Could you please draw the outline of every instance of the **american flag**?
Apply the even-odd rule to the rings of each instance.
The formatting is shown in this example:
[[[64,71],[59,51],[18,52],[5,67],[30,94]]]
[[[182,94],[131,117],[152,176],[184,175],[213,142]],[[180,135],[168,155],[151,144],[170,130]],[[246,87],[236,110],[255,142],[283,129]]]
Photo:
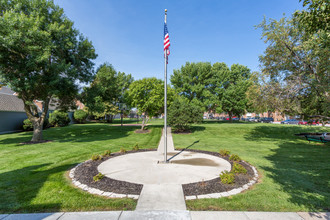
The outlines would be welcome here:
[[[168,31],[166,22],[165,24],[164,22],[164,55],[168,56],[169,54],[170,56],[170,51],[169,49],[170,43]],[[167,54],[165,54],[165,52],[167,49]]]

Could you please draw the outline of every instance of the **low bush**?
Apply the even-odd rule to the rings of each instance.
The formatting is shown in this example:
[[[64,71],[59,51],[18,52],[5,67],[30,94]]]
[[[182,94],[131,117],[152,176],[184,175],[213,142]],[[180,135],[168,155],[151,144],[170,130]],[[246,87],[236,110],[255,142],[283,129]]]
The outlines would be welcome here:
[[[230,153],[231,152],[225,149],[221,149],[219,152],[221,156],[229,156]]]
[[[103,158],[99,155],[92,155],[92,156],[91,160],[96,161],[100,160]]]
[[[74,119],[79,123],[84,123],[88,115],[88,113],[83,110],[79,109],[81,110],[76,110],[74,113]]]
[[[110,156],[111,155],[111,151],[110,150],[106,150],[102,155],[103,157],[108,156]]]
[[[195,105],[187,100],[183,98],[179,97],[179,98],[175,99],[173,103],[171,105],[168,110],[168,122],[174,132],[184,132],[189,131],[191,123],[192,124],[197,123],[201,123],[203,119],[203,110],[197,105]]]
[[[49,123],[54,126],[56,127],[60,127],[67,126],[70,122],[70,120],[67,113],[60,111],[56,110],[52,113],[50,113],[49,118]]]
[[[137,143],[133,146],[132,150],[134,151],[138,151],[139,149],[138,143]]]
[[[233,184],[235,181],[235,177],[234,173],[232,173],[227,171],[223,171],[220,175],[221,182],[225,184]]]
[[[238,162],[242,160],[241,159],[238,155],[234,154],[232,154],[229,158],[229,160],[236,161]]]
[[[99,173],[93,177],[94,182],[100,181],[100,180],[104,178],[104,175],[101,173]]]
[[[232,172],[238,174],[240,173],[245,174],[247,173],[247,170],[240,164],[234,162],[233,165]]]
[[[23,122],[23,130],[27,131],[31,131],[33,130],[33,126],[32,122],[28,119],[25,119]],[[47,117],[44,121],[43,128],[44,129],[51,127],[51,124],[50,126],[49,121]]]
[[[122,146],[120,149],[120,153],[124,153],[125,155],[126,151],[126,148],[125,150]]]
[[[25,119],[23,122],[23,129],[26,131],[32,131],[33,130],[33,126],[32,122],[28,119]]]

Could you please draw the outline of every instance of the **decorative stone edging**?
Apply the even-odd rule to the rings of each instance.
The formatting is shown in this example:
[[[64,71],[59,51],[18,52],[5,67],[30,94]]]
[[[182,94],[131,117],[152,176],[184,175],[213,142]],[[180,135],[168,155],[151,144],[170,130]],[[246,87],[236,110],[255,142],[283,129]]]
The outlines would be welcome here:
[[[255,167],[248,163],[247,163],[252,169],[254,173],[254,176],[252,180],[251,180],[246,184],[238,188],[236,188],[226,192],[217,193],[205,194],[195,196],[185,196],[185,199],[188,200],[200,199],[209,198],[217,198],[226,197],[230,196],[235,195],[242,192],[242,191],[246,190],[256,183],[259,175]],[[243,160],[242,162],[244,162]]]
[[[121,194],[112,192],[108,192],[104,191],[91,187],[90,187],[85,184],[83,184],[77,180],[74,176],[75,170],[81,165],[86,162],[90,161],[92,160],[88,160],[86,161],[81,163],[76,166],[70,170],[69,175],[69,176],[72,180],[72,183],[77,187],[92,194],[103,196],[110,198],[126,198],[139,199],[139,195],[125,194]],[[246,184],[238,188],[235,188],[229,191],[218,193],[214,193],[197,195],[189,196],[185,196],[185,200],[203,199],[206,198],[217,198],[226,197],[238,194],[245,190],[246,190],[256,183],[259,175],[255,167],[248,163],[244,161],[241,161],[249,165],[253,171],[254,172],[254,176],[252,180],[251,180]]]
[[[69,176],[72,180],[72,183],[77,187],[92,194],[103,196],[110,198],[127,198],[138,199],[139,197],[139,195],[124,194],[120,194],[112,192],[108,192],[104,191],[91,187],[90,187],[85,184],[80,183],[76,178],[75,180],[74,174],[77,167],[78,167],[87,161],[84,162],[79,164],[70,170],[69,175]],[[89,161],[91,160],[87,160]]]

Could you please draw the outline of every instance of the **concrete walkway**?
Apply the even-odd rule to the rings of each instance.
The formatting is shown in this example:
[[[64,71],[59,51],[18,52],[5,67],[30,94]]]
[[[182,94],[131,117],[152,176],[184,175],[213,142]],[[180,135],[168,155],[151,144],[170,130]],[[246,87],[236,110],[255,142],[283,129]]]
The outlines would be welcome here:
[[[101,212],[69,212],[47,213],[16,214],[0,214],[0,220],[39,220],[43,219],[50,220],[102,220],[106,219],[111,220],[132,220],[130,219],[139,220],[221,220],[265,220],[263,219],[272,220],[330,220],[330,212],[315,213],[299,212],[252,212],[214,211],[103,211]]]
[[[171,127],[167,127],[167,151],[168,153],[173,152],[175,151],[172,135],[171,131]],[[164,138],[165,140],[164,133],[164,128],[163,131],[158,147],[157,152],[160,154],[164,154]]]
[[[161,184],[144,184],[142,191],[139,197],[137,205],[136,210],[186,210],[186,205],[185,203],[183,190],[181,184],[164,184],[164,181],[162,181]],[[175,151],[170,126],[167,129],[167,152],[170,153]],[[159,144],[157,151],[158,154],[164,155],[164,142],[165,138],[164,129]],[[185,214],[181,217],[188,217]],[[159,172],[165,174],[163,175],[169,177],[163,172]],[[174,213],[169,214],[173,217],[175,217],[171,215]]]

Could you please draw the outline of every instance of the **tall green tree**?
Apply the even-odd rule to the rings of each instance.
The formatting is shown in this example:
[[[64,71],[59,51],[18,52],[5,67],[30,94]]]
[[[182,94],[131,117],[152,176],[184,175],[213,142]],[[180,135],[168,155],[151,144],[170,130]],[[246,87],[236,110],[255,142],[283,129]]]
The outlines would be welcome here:
[[[171,83],[178,94],[187,98],[191,102],[196,104],[203,108],[204,110],[208,110],[212,107],[214,107],[214,102],[216,99],[214,92],[216,85],[216,75],[213,74],[212,70],[212,66],[210,63],[206,62],[190,63],[188,62],[180,68],[182,69],[174,70],[173,74],[170,79]]]
[[[220,110],[228,113],[230,122],[232,122],[232,118],[234,115],[241,116],[248,107],[248,99],[246,94],[251,82],[249,79],[251,74],[249,69],[245,66],[238,64],[233,64],[230,69],[230,72],[223,72],[223,75],[220,75],[219,86],[223,91],[219,97],[220,107],[218,111]]]
[[[90,112],[96,113],[98,116],[107,117],[109,123],[112,121],[113,116],[119,112],[118,105],[126,103],[125,97],[125,93],[134,79],[130,74],[126,74],[123,72],[117,72],[111,64],[105,63],[98,68],[95,78],[89,87],[84,88],[83,99]]]
[[[127,93],[127,96],[130,101],[132,107],[136,107],[140,113],[144,115],[142,123],[141,130],[143,130],[147,122],[148,118],[162,114],[164,111],[164,82],[161,80],[154,77],[152,78],[144,78],[140,80],[135,81],[131,84]],[[168,106],[170,106],[173,100],[174,95],[174,91],[169,85],[167,88],[167,98]]]
[[[261,65],[263,73],[274,83],[279,83],[283,89],[282,91],[290,92],[289,96],[292,101],[297,104],[297,114],[307,114],[311,108],[315,109],[318,114],[326,118],[330,116],[330,98],[329,94],[330,88],[329,44],[330,46],[329,17],[329,5],[324,1],[311,1],[305,0],[303,6],[308,6],[307,10],[299,11],[295,13],[292,19],[281,18],[279,21],[271,20],[267,23],[265,19],[259,26],[263,31],[262,36],[268,45],[264,53],[260,58]],[[306,103],[315,104],[313,107],[306,105]],[[309,100],[308,103],[305,99]]]
[[[63,100],[73,100],[77,93],[78,89],[77,81],[88,83],[92,78],[93,63],[92,60],[96,58],[95,50],[91,42],[81,35],[78,30],[74,28],[73,23],[64,14],[63,9],[53,3],[53,1],[41,0],[12,0],[10,1],[0,1],[0,81],[8,86],[17,93],[19,98],[23,100],[26,113],[32,123],[34,128],[32,141],[38,141],[42,140],[42,126],[47,114],[50,100],[55,97],[64,104]],[[37,108],[32,101],[41,100],[43,105],[41,115],[38,114]]]

